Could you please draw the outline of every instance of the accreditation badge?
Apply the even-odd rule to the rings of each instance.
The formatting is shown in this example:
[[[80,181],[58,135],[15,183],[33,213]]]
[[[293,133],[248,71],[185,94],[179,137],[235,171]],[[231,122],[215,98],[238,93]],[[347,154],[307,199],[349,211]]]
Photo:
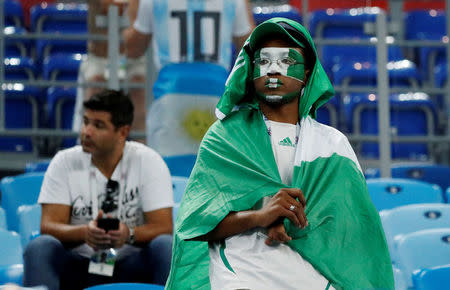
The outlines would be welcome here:
[[[109,276],[109,277],[113,276],[114,268],[117,256],[116,250],[112,248],[108,249],[96,251],[92,256],[90,260],[88,271],[91,274],[95,274],[105,276]]]

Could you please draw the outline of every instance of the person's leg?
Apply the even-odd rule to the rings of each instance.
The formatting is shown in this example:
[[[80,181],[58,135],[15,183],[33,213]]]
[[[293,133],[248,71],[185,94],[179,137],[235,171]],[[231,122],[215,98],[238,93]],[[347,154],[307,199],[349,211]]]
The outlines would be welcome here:
[[[71,281],[66,283],[75,289],[82,289],[84,280],[83,269],[87,270],[87,258],[84,258],[65,249],[62,243],[57,239],[49,235],[42,235],[31,241],[26,248],[24,252],[24,277],[23,281],[25,287],[44,285],[50,290],[60,289],[61,280],[70,279]],[[65,287],[61,289],[71,289]]]
[[[160,235],[154,239],[142,248],[136,247],[128,247],[121,252],[118,257],[114,273],[114,282],[132,282],[153,283],[163,285],[164,286],[170,271],[170,266],[172,251],[172,235]]]

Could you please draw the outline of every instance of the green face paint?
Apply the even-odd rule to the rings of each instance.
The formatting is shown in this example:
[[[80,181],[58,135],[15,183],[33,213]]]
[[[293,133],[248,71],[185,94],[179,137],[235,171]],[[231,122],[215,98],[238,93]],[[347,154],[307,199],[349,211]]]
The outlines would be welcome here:
[[[305,77],[304,62],[303,54],[292,48],[266,47],[255,52],[254,59],[253,79],[267,76],[269,74],[279,74],[296,79],[303,82]]]
[[[296,50],[291,48],[270,47],[266,47],[256,51],[254,57],[253,79],[255,80],[262,77],[267,77],[265,83],[265,87],[271,89],[276,89],[282,86],[283,82],[274,76],[277,74],[292,78],[304,84],[305,73],[304,66],[304,59],[302,54]],[[301,91],[296,91],[283,95],[267,95],[260,92],[256,92],[257,98],[269,104],[278,105],[289,103],[296,97],[300,96]]]

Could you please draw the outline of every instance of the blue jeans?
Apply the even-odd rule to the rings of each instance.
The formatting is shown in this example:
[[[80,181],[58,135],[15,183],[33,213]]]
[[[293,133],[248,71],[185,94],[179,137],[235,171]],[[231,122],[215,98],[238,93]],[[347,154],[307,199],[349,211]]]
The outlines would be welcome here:
[[[41,285],[47,286],[49,290],[64,289],[82,289],[93,285],[117,282],[132,282],[151,283],[164,285],[169,274],[172,248],[172,235],[160,235],[143,247],[133,247],[131,251],[126,251],[118,255],[114,271],[113,277],[107,277],[88,273],[89,259],[79,255],[66,248],[59,240],[49,235],[42,235],[31,241],[26,248],[24,255],[24,286],[29,287]]]

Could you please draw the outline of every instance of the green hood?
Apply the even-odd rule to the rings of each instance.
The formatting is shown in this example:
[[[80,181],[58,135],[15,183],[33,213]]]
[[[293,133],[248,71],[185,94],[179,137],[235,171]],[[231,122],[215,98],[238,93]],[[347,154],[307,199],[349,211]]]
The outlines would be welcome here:
[[[225,91],[218,104],[216,110],[217,117],[222,120],[238,106],[243,103],[257,104],[252,92],[253,85],[252,72],[253,68],[251,60],[256,45],[266,37],[275,34],[284,34],[288,36],[301,47],[305,47],[304,43],[300,42],[294,34],[298,34],[307,41],[315,57],[315,61],[314,68],[305,87],[304,93],[299,102],[299,109],[300,119],[309,115],[315,119],[317,109],[331,98],[334,94],[334,90],[318,58],[317,53],[312,39],[308,31],[300,24],[292,20],[284,18],[272,18],[257,26],[247,40],[240,52],[237,58],[234,66],[226,83]],[[295,31],[293,32],[288,32],[287,28]]]

